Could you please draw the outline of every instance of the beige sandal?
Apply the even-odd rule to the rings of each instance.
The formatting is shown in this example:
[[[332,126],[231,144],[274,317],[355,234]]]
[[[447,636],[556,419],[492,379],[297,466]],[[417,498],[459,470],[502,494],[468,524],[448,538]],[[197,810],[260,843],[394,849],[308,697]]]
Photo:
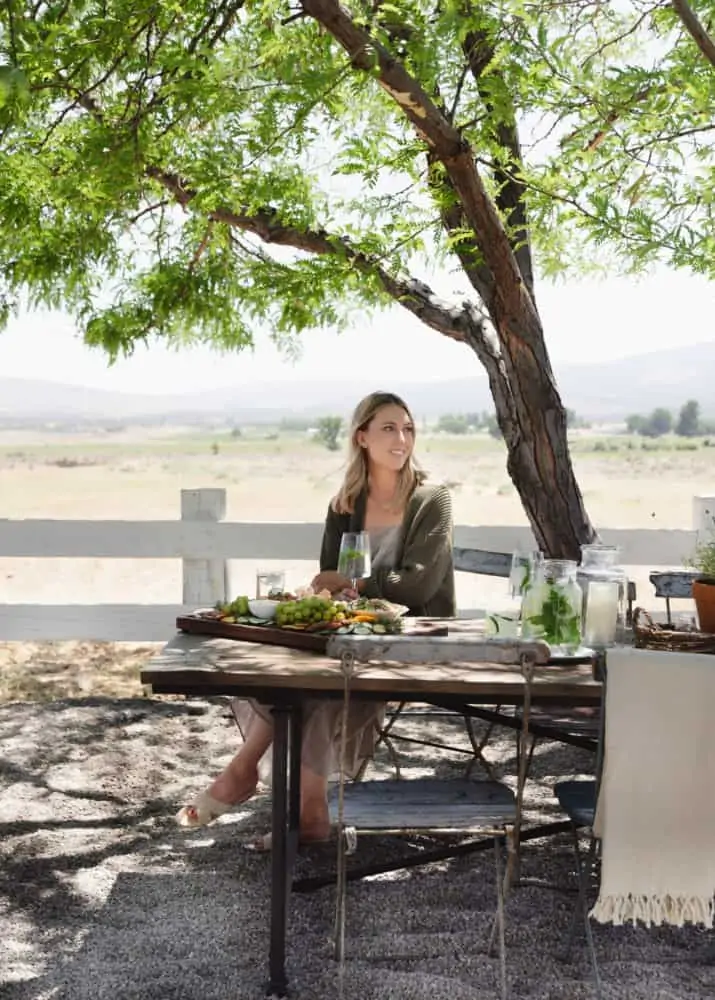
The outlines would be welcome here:
[[[244,850],[259,854],[270,853],[272,848],[272,833],[269,832],[243,843]],[[333,825],[327,838],[309,838],[299,837],[299,846],[304,847],[308,846],[332,844],[337,843],[337,835],[338,827]],[[357,848],[357,830],[353,827],[344,827],[344,833],[346,848],[346,854],[353,854]]]
[[[241,805],[253,795],[255,790],[252,791],[238,802],[228,803],[217,800],[207,791],[200,792],[193,801],[179,810],[175,817],[175,821],[179,826],[187,828],[198,828],[209,825],[225,813]]]

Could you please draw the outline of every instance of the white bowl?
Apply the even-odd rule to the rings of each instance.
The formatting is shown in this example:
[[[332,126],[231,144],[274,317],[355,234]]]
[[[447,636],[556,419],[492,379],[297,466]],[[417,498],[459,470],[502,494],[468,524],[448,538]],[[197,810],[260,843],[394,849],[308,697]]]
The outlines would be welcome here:
[[[275,600],[267,599],[255,599],[248,602],[250,614],[254,617],[269,620],[275,617],[277,607],[280,602]]]

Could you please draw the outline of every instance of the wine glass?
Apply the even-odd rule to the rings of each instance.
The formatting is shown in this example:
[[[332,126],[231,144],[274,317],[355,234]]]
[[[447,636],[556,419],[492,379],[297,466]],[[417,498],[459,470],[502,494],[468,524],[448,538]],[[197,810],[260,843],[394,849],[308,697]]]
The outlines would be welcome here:
[[[371,558],[369,533],[364,532],[347,532],[342,534],[338,563],[338,572],[350,580],[353,591],[357,589],[358,580],[369,577],[371,572]]]
[[[532,586],[539,567],[543,561],[543,554],[537,550],[525,553],[517,550],[513,554],[509,579],[510,597],[515,598],[522,598],[528,589]]]

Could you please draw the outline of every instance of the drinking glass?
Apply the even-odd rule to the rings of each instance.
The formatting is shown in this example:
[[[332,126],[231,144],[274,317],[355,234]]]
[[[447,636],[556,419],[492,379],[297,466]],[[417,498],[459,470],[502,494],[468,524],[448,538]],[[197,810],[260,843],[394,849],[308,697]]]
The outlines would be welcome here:
[[[350,580],[352,588],[356,591],[358,580],[369,577],[371,572],[371,558],[369,533],[364,532],[347,532],[342,534],[338,563],[338,572]]]
[[[285,575],[282,571],[274,570],[262,570],[258,569],[256,576],[256,599],[270,598],[273,594],[282,593],[285,589]]]
[[[509,579],[510,597],[515,598],[522,598],[533,583],[536,575],[536,571],[543,561],[543,554],[537,550],[525,553],[517,550],[513,554]]]

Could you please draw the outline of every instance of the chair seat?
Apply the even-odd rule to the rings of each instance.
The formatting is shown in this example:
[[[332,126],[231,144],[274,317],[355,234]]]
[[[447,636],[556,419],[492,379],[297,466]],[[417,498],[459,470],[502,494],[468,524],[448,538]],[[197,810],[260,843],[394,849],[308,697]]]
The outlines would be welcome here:
[[[419,779],[364,781],[347,785],[344,790],[344,823],[360,831],[439,830],[454,830],[467,831],[513,823],[516,818],[516,797],[509,787],[499,782],[452,779],[425,778]],[[338,787],[333,787],[328,795],[331,822],[338,822]]]
[[[555,786],[554,791],[561,808],[575,825],[590,827],[593,823],[595,815],[597,790],[596,781],[591,779],[560,782]]]

